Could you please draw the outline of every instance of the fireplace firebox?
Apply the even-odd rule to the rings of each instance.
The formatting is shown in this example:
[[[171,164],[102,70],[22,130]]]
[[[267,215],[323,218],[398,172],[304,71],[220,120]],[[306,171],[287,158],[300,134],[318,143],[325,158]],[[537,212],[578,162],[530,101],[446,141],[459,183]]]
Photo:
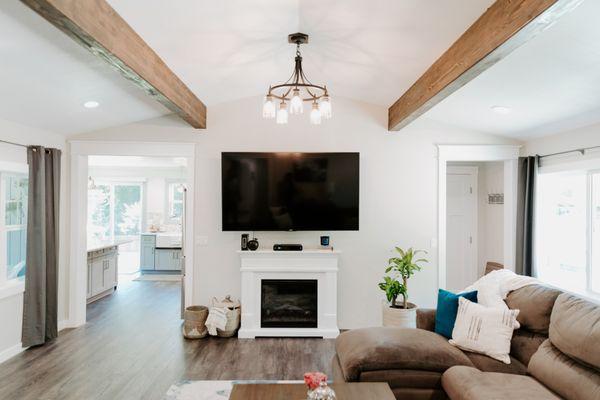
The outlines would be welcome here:
[[[318,309],[317,280],[308,279],[288,280],[264,279],[261,282],[261,328],[317,328],[318,324]]]

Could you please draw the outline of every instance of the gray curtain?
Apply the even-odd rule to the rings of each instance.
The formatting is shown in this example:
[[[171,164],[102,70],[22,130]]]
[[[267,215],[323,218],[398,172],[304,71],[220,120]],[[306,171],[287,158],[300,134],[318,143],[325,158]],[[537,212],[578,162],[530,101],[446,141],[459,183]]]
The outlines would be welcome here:
[[[29,177],[28,200],[27,243],[25,285],[23,316],[22,343],[23,347],[40,345],[57,337],[58,332],[57,325],[58,250],[59,246],[58,226],[59,221],[60,166],[61,152],[56,149],[49,149],[39,146],[29,146],[28,151]]]
[[[539,156],[519,157],[518,164],[517,207],[516,269],[516,273],[528,276],[534,276],[535,257],[534,240],[535,218],[535,195],[539,162]]]

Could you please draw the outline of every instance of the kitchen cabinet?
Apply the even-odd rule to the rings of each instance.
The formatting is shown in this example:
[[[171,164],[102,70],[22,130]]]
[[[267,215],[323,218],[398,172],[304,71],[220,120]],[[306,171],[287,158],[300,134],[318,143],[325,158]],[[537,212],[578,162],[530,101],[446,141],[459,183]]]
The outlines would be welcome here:
[[[181,249],[156,249],[155,268],[156,270],[173,271],[177,271],[181,270]]]
[[[156,235],[152,234],[142,234],[140,238],[140,269],[143,271],[151,270],[155,270],[155,257],[156,239]]]
[[[148,233],[140,235],[140,268],[142,272],[181,271],[181,260],[182,256],[181,243],[181,236],[175,234]]]
[[[87,288],[87,302],[89,303],[112,293],[117,288],[118,280],[118,247],[115,243],[104,247],[96,248],[88,252],[87,273],[88,271]]]

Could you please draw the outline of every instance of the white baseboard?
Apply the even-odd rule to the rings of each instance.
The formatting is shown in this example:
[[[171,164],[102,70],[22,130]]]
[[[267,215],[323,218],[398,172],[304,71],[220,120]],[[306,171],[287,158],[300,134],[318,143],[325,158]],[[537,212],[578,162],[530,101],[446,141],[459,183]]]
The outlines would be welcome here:
[[[4,350],[0,352],[0,363],[2,363],[15,356],[25,350],[26,349],[22,347],[22,343],[19,343],[15,345]]]

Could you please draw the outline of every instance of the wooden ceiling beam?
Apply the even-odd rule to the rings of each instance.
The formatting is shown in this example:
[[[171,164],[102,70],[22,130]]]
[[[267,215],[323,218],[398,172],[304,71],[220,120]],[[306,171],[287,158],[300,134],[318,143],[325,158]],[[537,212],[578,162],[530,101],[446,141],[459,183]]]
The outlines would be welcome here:
[[[388,130],[400,130],[434,106],[509,54],[518,47],[552,24],[564,14],[580,4],[583,0],[497,0],[388,110]]]
[[[153,98],[181,117],[193,127],[199,129],[206,129],[206,107],[179,78],[175,75],[163,61],[109,4],[104,0],[20,0],[25,4],[99,58],[105,61],[127,79],[142,89]]]

